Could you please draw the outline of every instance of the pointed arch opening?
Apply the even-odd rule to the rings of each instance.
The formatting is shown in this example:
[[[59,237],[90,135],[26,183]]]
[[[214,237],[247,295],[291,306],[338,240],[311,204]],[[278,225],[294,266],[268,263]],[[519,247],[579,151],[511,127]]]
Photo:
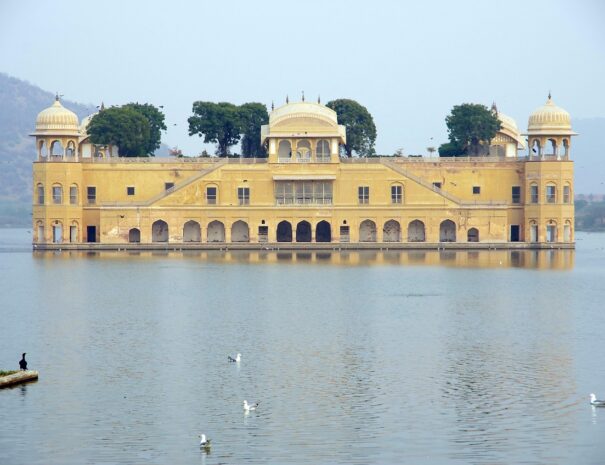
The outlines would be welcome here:
[[[389,220],[384,224],[383,229],[383,242],[401,242],[401,230],[400,223],[395,220]]]
[[[277,232],[277,242],[292,242],[292,228],[291,224],[287,221],[282,221],[278,224],[276,234]]]
[[[50,155],[54,157],[62,157],[64,153],[63,145],[62,144],[60,140],[55,140],[51,142],[50,149]]]
[[[129,230],[128,237],[129,243],[140,243],[141,241],[141,237],[140,230],[137,228],[133,228]]]
[[[201,228],[199,223],[193,220],[189,220],[184,224],[183,229],[183,242],[201,242]]]
[[[467,241],[470,242],[479,242],[479,232],[477,228],[470,228],[467,233]]]
[[[245,221],[239,220],[234,222],[232,226],[231,233],[231,242],[250,242],[249,231],[249,225]]]
[[[310,223],[306,221],[302,221],[297,224],[296,231],[296,242],[311,242],[312,237],[312,229]]]
[[[360,225],[359,230],[359,242],[376,242],[377,238],[376,237],[376,225],[374,221],[368,219],[363,221]]]
[[[316,242],[331,242],[331,226],[329,222],[322,220],[317,224],[316,229]]]
[[[169,234],[169,230],[168,226],[166,222],[162,220],[156,220],[152,225],[152,242],[168,242]]]
[[[425,233],[425,226],[423,222],[419,220],[414,220],[408,224],[408,242],[425,242],[426,238]]]
[[[225,228],[223,223],[217,220],[215,220],[208,224],[207,231],[207,242],[225,242]]]
[[[448,219],[441,222],[440,227],[440,242],[456,242],[456,226],[453,221]]]

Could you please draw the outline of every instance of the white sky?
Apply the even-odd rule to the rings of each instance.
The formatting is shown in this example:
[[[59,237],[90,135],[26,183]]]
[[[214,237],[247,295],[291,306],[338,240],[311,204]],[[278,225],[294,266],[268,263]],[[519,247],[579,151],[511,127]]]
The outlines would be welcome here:
[[[529,113],[544,103],[550,88],[554,101],[577,118],[605,116],[605,1],[566,1],[419,1],[263,1],[79,1],[0,0],[0,70],[51,91],[60,91],[68,99],[86,103],[120,104],[135,101],[164,105],[169,130],[162,140],[172,146],[178,145],[189,156],[202,151],[201,138],[187,136],[187,121],[194,100],[227,101],[239,104],[251,101],[281,105],[288,93],[291,101],[298,100],[303,89],[308,100],[315,101],[319,93],[324,103],[334,98],[352,98],[366,106],[373,116],[378,130],[377,153],[391,154],[400,146],[407,153],[425,153],[427,146],[447,141],[444,119],[453,105],[466,102],[489,104],[496,100],[499,110],[515,118],[521,130],[525,130]]]

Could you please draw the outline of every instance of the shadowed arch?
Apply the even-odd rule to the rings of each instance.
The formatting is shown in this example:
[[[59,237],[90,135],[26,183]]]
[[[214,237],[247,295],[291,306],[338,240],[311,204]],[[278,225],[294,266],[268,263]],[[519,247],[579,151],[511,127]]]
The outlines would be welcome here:
[[[162,220],[156,220],[152,225],[152,242],[168,242],[169,233],[169,229],[167,223]]]
[[[231,242],[249,242],[249,227],[247,223],[241,220],[237,220],[239,221],[234,222],[232,226],[231,233]]]
[[[215,220],[208,224],[207,233],[207,242],[225,242],[225,230],[224,225],[222,222]]]
[[[389,220],[384,224],[383,231],[383,242],[401,242],[401,230],[400,223],[395,220]]]
[[[359,242],[376,242],[376,225],[374,221],[368,219],[363,221],[360,225],[359,230]]]
[[[316,242],[331,242],[331,226],[329,222],[322,220],[317,224],[316,229]]]
[[[283,221],[278,224],[277,229],[277,242],[292,242],[292,228],[291,224],[287,221]]]
[[[419,220],[414,220],[408,224],[408,242],[424,242],[426,239],[425,230],[425,226],[423,222]]]

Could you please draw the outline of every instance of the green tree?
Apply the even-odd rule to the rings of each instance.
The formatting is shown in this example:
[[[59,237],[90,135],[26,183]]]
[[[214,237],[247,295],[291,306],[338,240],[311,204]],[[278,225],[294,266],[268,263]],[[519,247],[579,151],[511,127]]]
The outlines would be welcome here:
[[[204,138],[204,143],[217,143],[216,155],[225,156],[229,155],[229,148],[239,142],[241,131],[241,117],[239,109],[237,106],[227,102],[221,102],[217,103],[197,101],[193,103],[193,115],[188,118],[190,136],[196,134]]]
[[[129,103],[121,107],[124,108],[130,108],[136,111],[146,118],[148,121],[150,129],[150,137],[145,152],[151,155],[160,147],[161,141],[161,130],[166,130],[167,128],[165,124],[165,115],[157,108],[150,104]]]
[[[464,147],[460,146],[454,142],[449,142],[440,145],[438,149],[439,155],[441,157],[451,157],[466,156],[466,152]]]
[[[117,145],[119,149],[119,156],[131,157],[140,156],[147,156],[151,154],[148,150],[150,143],[150,128],[149,121],[139,112],[131,108],[119,107],[112,107],[103,110],[96,114],[91,120],[87,128],[90,139],[93,144],[106,145]]]
[[[346,127],[346,136],[347,142],[344,146],[344,151],[348,157],[353,156],[354,151],[357,156],[368,156],[375,153],[374,146],[377,134],[375,125],[372,117],[366,108],[354,100],[346,99],[338,99],[329,102],[325,105],[337,113],[338,118],[338,122]]]
[[[268,123],[269,118],[266,106],[264,104],[251,102],[243,104],[239,107],[242,136],[241,144],[242,154],[246,158],[255,156],[262,157],[266,156],[266,150],[261,144],[261,126]]]
[[[453,107],[451,114],[446,117],[446,124],[448,128],[448,136],[451,143],[463,148],[466,153],[473,155],[478,155],[480,151],[482,143],[488,144],[495,135],[497,131],[502,127],[495,111],[489,110],[486,106],[479,104],[461,104]]]

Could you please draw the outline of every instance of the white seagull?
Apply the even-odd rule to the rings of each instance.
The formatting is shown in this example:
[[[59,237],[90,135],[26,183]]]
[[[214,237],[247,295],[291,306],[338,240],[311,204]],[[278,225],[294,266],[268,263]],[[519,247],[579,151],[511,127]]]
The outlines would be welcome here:
[[[211,446],[211,440],[208,438],[207,438],[205,434],[201,434],[199,435],[200,439],[200,448],[207,450],[209,450]]]
[[[605,407],[605,400],[599,400],[597,399],[595,394],[591,392],[590,397],[590,402],[592,406],[601,407]]]
[[[235,362],[239,363],[241,360],[241,354],[239,353],[238,352],[234,359],[232,356],[228,356],[228,361],[231,362]]]
[[[259,402],[252,404],[248,404],[246,400],[244,400],[243,403],[243,407],[245,412],[256,410],[260,402]]]

